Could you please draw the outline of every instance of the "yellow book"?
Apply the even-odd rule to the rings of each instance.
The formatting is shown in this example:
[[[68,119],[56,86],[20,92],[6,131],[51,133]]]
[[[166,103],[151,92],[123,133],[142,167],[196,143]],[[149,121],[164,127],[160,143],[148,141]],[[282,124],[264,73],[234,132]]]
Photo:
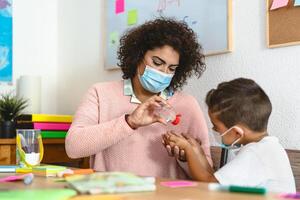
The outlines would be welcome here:
[[[50,165],[39,165],[41,166],[37,166],[30,168],[16,168],[16,173],[33,173],[34,175],[41,176],[52,177],[56,177],[58,172],[61,172],[67,169],[68,168],[64,166]]]
[[[42,122],[56,122],[67,123],[71,123],[73,118],[71,115],[63,115],[45,114],[25,114],[18,117],[17,116],[17,121],[22,122]]]

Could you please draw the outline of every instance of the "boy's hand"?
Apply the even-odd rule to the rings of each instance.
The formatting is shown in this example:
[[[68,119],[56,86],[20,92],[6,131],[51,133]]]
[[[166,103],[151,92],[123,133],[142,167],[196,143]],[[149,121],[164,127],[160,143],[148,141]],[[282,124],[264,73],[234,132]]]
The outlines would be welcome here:
[[[177,134],[171,131],[170,131],[166,133],[166,135],[168,139],[170,146],[173,147],[178,146],[180,149],[187,150],[188,147],[189,149],[189,143],[187,139],[181,135],[177,135]]]
[[[187,140],[191,146],[194,152],[198,154],[205,155],[205,154],[202,147],[201,146],[201,141],[197,139],[191,137],[186,134],[182,134],[183,137],[187,139]]]

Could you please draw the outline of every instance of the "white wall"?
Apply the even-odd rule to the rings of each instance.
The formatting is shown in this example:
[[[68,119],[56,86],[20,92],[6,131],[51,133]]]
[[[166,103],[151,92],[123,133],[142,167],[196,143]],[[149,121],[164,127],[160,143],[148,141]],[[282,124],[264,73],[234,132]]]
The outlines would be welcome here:
[[[265,27],[265,1],[257,0],[246,1],[242,0],[233,0],[233,37],[234,49],[233,53],[214,56],[207,58],[207,70],[201,79],[197,80],[195,79],[191,80],[185,90],[195,95],[202,107],[206,109],[204,102],[205,95],[208,90],[216,86],[220,82],[243,76],[254,79],[262,86],[270,97],[274,108],[271,116],[269,130],[270,134],[278,136],[285,147],[300,149],[300,90],[298,85],[300,85],[300,68],[296,68],[300,63],[300,46],[294,46],[282,48],[270,49],[266,48]],[[58,89],[58,96],[64,96],[66,97],[58,102],[58,112],[67,113],[73,113],[86,90],[91,84],[98,81],[115,80],[120,79],[121,76],[120,71],[107,71],[103,69],[103,44],[101,43],[104,31],[103,16],[103,1],[95,0],[84,1],[80,0],[65,0],[58,3],[59,11],[59,72],[58,81],[60,86]],[[72,95],[64,95],[71,91]]]
[[[102,20],[104,13],[103,0],[59,0],[55,1],[37,0],[14,0],[14,34],[14,65],[14,76],[16,77],[27,72],[40,74],[43,78],[43,100],[42,111],[50,113],[73,114],[86,90],[94,83],[99,81],[116,80],[121,78],[120,70],[112,71],[103,70],[103,47],[102,39],[105,28]],[[207,70],[199,80],[191,79],[185,90],[193,94],[198,100],[201,106],[205,109],[204,100],[206,92],[220,82],[243,76],[254,79],[262,86],[270,97],[273,104],[273,112],[271,116],[269,130],[270,134],[278,136],[286,148],[300,149],[300,91],[299,87],[300,83],[300,45],[273,49],[266,48],[265,29],[265,1],[259,0],[233,0],[233,37],[234,49],[233,53],[207,57]],[[6,88],[0,87],[0,91]]]
[[[4,92],[15,91],[16,80],[22,75],[38,75],[42,77],[41,106],[41,111],[45,113],[56,113],[57,97],[57,77],[56,73],[57,69],[57,1],[39,0],[14,0],[13,3],[13,85],[9,86],[5,84],[0,84],[0,93]]]
[[[273,111],[271,115],[269,127],[269,134],[278,136],[285,147],[290,148],[300,149],[300,55],[300,45],[281,48],[270,49],[266,48],[266,39],[265,34],[266,30],[265,15],[266,10],[265,1],[259,0],[243,1],[245,0],[233,0],[233,31],[234,51],[231,53],[207,58],[207,69],[202,78],[198,80],[191,80],[186,90],[195,95],[203,107],[205,107],[203,102],[207,91],[216,86],[220,82],[239,77],[246,77],[251,78],[258,82],[270,97],[273,105]]]
[[[81,99],[89,87],[94,83],[101,81],[116,80],[120,79],[121,75],[120,70],[108,71],[103,68],[104,63],[103,58],[103,45],[102,40],[104,28],[103,19],[104,15],[103,8],[103,0],[58,0],[58,27],[59,33],[58,42],[59,46],[58,51],[59,56],[58,57],[59,62],[58,69],[58,100],[57,109],[59,113],[73,114]]]

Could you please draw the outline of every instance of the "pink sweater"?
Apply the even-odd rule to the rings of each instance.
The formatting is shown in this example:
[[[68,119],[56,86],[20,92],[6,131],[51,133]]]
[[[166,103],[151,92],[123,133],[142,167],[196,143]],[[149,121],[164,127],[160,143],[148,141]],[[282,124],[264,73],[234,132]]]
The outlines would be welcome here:
[[[100,83],[94,85],[89,89],[76,113],[71,127],[68,132],[65,143],[66,151],[69,157],[74,158],[86,157],[91,156],[91,167],[97,171],[123,171],[132,172],[139,175],[160,177],[181,178],[186,178],[185,174],[173,157],[168,156],[167,152],[162,143],[161,135],[168,130],[173,130],[177,133],[187,133],[201,140],[204,151],[211,163],[207,125],[202,112],[196,100],[192,96],[177,92],[168,100],[169,104],[173,106],[176,111],[182,115],[180,124],[176,126],[172,125],[165,126],[161,124],[157,123],[134,130],[129,127],[125,120],[125,114],[129,114],[139,105],[130,102],[130,96],[123,95],[123,81]]]

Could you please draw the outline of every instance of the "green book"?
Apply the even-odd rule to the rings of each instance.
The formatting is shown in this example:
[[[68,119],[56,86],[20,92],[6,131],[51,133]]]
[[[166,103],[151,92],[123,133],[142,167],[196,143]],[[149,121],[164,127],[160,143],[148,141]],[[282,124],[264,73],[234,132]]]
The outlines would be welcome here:
[[[65,200],[70,198],[71,197],[76,195],[76,191],[69,189],[59,189],[61,188],[53,189],[48,188],[42,189],[29,189],[25,188],[22,190],[23,189],[11,190],[0,190],[0,199],[3,200],[14,200],[33,199],[51,200],[55,199],[56,200]]]
[[[41,131],[42,138],[64,138],[66,137],[67,131]]]
[[[31,168],[29,167],[18,168],[16,169],[16,173],[33,173],[34,175],[41,176],[52,177],[56,177],[57,175],[57,173],[61,172],[67,169],[68,168],[64,166],[54,165],[38,165],[40,166],[35,166]]]

